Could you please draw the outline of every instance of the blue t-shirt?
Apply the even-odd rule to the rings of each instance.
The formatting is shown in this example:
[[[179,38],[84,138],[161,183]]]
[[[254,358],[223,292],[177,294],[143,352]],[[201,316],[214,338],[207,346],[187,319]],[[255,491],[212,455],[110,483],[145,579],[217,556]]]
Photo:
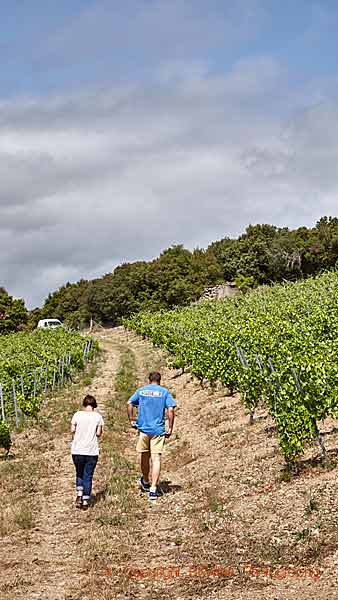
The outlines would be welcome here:
[[[175,407],[176,404],[170,392],[165,388],[156,384],[149,384],[139,389],[130,397],[129,402],[134,406],[138,406],[137,428],[144,433],[151,435],[164,435],[165,431],[165,409],[171,407]]]

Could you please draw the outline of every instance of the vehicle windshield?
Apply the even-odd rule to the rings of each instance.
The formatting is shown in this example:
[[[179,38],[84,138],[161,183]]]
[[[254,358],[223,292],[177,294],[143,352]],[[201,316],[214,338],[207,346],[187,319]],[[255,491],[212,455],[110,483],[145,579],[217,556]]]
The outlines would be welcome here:
[[[57,320],[50,320],[49,322],[48,320],[48,325],[53,325],[57,326],[61,325],[61,322]]]

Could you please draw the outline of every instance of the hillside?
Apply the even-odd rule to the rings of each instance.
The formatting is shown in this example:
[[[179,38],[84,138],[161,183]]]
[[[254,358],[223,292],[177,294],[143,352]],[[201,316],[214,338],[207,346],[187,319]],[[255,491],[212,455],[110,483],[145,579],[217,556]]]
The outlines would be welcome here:
[[[240,392],[243,403],[252,421],[258,406],[263,405],[274,421],[281,448],[288,463],[292,463],[304,450],[307,444],[317,440],[325,454],[324,440],[320,432],[320,422],[328,416],[338,418],[338,384],[337,351],[338,321],[337,311],[338,299],[337,271],[332,271],[316,277],[300,281],[261,287],[251,293],[238,298],[217,303],[207,302],[169,311],[139,313],[125,321],[126,325],[170,353],[172,366],[191,372],[201,382],[207,380],[213,385],[221,384],[229,390]]]
[[[33,599],[56,600],[198,599],[239,600],[282,600],[296,597],[302,600],[327,600],[337,595],[338,538],[336,500],[338,490],[335,470],[338,444],[337,430],[330,419],[325,421],[329,461],[322,462],[314,449],[308,449],[301,462],[298,475],[286,477],[271,418],[259,410],[251,427],[237,395],[225,398],[223,390],[204,389],[187,374],[181,376],[165,367],[166,355],[135,335],[118,328],[98,335],[104,351],[103,361],[89,373],[92,382],[79,382],[61,398],[49,400],[39,423],[31,431],[16,434],[12,461],[0,462],[1,516],[0,562],[2,570],[0,597],[9,600]],[[135,433],[128,427],[125,411],[125,400],[133,387],[143,382],[150,367],[160,369],[178,404],[175,432],[166,448],[162,481],[163,496],[154,507],[136,488],[137,469],[135,451]],[[88,390],[96,395],[107,423],[95,484],[96,504],[87,514],[73,508],[73,466],[69,459],[68,419]]]
[[[94,280],[82,280],[74,284],[68,283],[49,295],[42,308],[32,311],[29,322],[33,328],[39,318],[54,316],[63,320],[74,327],[87,325],[91,318],[100,323],[115,325],[120,323],[121,319],[141,310],[169,309],[175,306],[185,306],[198,299],[205,288],[226,281],[235,281],[238,287],[250,288],[258,285],[304,278],[334,267],[338,258],[338,218],[323,217],[313,228],[300,227],[294,230],[267,225],[250,225],[242,235],[235,239],[227,238],[213,243],[205,250],[197,249],[191,252],[182,246],[174,246],[166,250],[155,260],[122,264],[111,273]]]

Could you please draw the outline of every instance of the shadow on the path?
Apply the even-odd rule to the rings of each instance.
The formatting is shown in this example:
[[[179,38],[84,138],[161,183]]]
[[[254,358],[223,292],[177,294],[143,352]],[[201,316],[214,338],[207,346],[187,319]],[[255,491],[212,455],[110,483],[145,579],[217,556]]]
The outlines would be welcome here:
[[[172,482],[168,480],[162,480],[164,481],[160,481],[159,486],[160,489],[163,494],[170,493],[175,493],[180,491],[183,489],[181,485],[176,484],[172,484]]]
[[[107,494],[108,488],[106,487],[91,496],[91,501],[93,505],[97,504],[101,501],[105,499]]]

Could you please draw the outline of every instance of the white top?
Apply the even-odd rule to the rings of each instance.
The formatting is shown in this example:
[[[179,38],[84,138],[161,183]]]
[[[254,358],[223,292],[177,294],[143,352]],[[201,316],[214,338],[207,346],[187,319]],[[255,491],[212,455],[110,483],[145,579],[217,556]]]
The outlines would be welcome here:
[[[92,456],[97,456],[99,453],[99,449],[98,440],[96,434],[98,426],[103,426],[104,424],[102,416],[98,412],[81,410],[76,412],[72,418],[71,424],[76,426],[75,432],[71,448],[72,455],[73,454]]]

